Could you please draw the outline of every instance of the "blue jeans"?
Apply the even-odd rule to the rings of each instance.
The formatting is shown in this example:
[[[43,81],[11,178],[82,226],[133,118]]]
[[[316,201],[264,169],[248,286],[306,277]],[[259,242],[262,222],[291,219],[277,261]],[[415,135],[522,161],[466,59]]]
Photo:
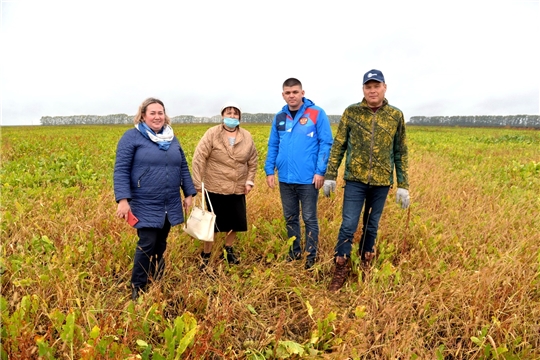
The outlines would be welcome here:
[[[377,234],[379,221],[383,211],[385,203],[389,190],[390,186],[372,186],[360,182],[350,181],[346,181],[343,199],[342,222],[338,236],[338,240],[335,249],[335,255],[341,257],[349,257],[351,252],[354,234],[357,230],[360,216],[363,207],[364,207],[363,226],[359,249],[363,258],[365,252],[373,252],[375,241]]]
[[[317,255],[319,229],[317,215],[317,211],[318,191],[313,184],[292,184],[280,182],[279,186],[284,216],[286,221],[288,238],[296,237],[292,246],[289,252],[290,259],[297,259],[301,257],[303,252],[301,244],[301,234],[299,217],[301,209],[305,230],[307,259],[315,259]]]
[[[148,277],[158,277],[163,270],[164,264],[163,259],[163,255],[166,249],[167,239],[171,226],[167,216],[163,228],[145,228],[137,229],[137,233],[139,237],[134,258],[134,263],[131,282],[133,287],[138,288],[145,288],[148,282]]]

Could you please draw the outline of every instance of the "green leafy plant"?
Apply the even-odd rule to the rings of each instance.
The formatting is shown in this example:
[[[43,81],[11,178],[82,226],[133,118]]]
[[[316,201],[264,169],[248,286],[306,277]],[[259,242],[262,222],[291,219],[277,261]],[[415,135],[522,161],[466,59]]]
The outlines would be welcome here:
[[[132,125],[104,126],[70,126],[2,127],[0,162],[0,259],[1,359],[20,358],[143,359],[222,359],[333,358],[479,358],[540,359],[539,318],[540,251],[539,230],[540,131],[482,128],[408,127],[411,207],[408,212],[395,205],[395,188],[390,189],[376,240],[376,258],[369,272],[362,269],[357,253],[362,225],[353,238],[352,270],[342,290],[333,294],[326,290],[333,272],[333,257],[342,214],[343,168],[339,171],[337,191],[330,199],[320,195],[318,213],[320,220],[318,260],[313,272],[304,270],[304,259],[287,263],[286,258],[293,239],[288,238],[278,189],[268,189],[263,169],[270,124],[243,124],[253,135],[259,155],[256,185],[247,197],[249,231],[239,234],[235,247],[243,260],[238,266],[228,266],[218,257],[224,240],[218,233],[208,272],[200,272],[197,260],[203,244],[185,235],[179,227],[173,227],[169,235],[164,277],[151,283],[146,293],[133,303],[130,297],[130,277],[137,238],[136,230],[114,216],[115,206],[112,175],[117,141]],[[190,162],[199,139],[212,124],[172,124]]]

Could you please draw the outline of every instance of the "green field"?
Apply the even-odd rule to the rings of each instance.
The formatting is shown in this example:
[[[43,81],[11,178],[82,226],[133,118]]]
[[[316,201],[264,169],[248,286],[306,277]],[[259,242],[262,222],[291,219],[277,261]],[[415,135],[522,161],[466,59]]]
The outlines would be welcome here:
[[[395,202],[395,189],[391,190],[381,222],[374,268],[367,274],[358,271],[359,258],[352,257],[354,270],[343,289],[334,295],[325,290],[331,276],[333,250],[341,220],[342,178],[333,197],[319,199],[320,237],[320,259],[312,272],[304,270],[302,262],[286,263],[288,244],[278,191],[267,188],[263,168],[270,125],[245,125],[255,139],[260,158],[256,186],[247,198],[249,231],[240,235],[237,248],[242,264],[229,267],[213,254],[211,275],[199,272],[197,257],[203,245],[185,235],[179,225],[170,232],[165,276],[134,304],[130,299],[130,276],[136,241],[136,231],[116,218],[112,179],[117,140],[131,126],[1,127],[1,139],[1,359],[9,359],[375,359],[540,359],[540,131],[486,128],[408,127],[411,207],[403,211]],[[173,125],[190,163],[196,143],[210,125]]]

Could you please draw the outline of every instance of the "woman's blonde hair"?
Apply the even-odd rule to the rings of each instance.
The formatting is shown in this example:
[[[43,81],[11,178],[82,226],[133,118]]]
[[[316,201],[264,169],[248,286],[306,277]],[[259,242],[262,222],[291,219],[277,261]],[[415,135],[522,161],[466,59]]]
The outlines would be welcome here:
[[[165,107],[162,101],[158,99],[154,98],[147,98],[139,107],[138,111],[134,118],[134,124],[136,125],[140,123],[144,122],[142,115],[146,113],[146,111],[148,106],[155,103],[159,104],[163,107],[165,118],[165,124],[170,126],[171,122],[169,116],[166,114]]]

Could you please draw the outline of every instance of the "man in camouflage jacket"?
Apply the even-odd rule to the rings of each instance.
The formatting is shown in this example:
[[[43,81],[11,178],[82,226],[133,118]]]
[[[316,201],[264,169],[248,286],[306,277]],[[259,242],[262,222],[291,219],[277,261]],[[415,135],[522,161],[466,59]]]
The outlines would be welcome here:
[[[330,154],[323,189],[326,196],[330,196],[330,192],[335,190],[338,171],[344,155],[346,156],[344,174],[345,183],[343,200],[342,221],[335,250],[335,268],[333,278],[328,289],[335,292],[342,287],[348,275],[348,267],[347,260],[350,256],[354,234],[357,229],[361,212],[364,206],[363,226],[359,252],[363,265],[367,267],[375,255],[374,245],[380,219],[389,190],[394,181],[394,167],[396,171],[397,185],[397,201],[405,209],[409,206],[408,179],[408,154],[406,140],[405,123],[403,113],[397,108],[390,105],[385,97],[387,87],[382,73],[378,70],[371,70],[364,75],[363,86],[364,98],[361,102],[349,106],[342,115]]]

